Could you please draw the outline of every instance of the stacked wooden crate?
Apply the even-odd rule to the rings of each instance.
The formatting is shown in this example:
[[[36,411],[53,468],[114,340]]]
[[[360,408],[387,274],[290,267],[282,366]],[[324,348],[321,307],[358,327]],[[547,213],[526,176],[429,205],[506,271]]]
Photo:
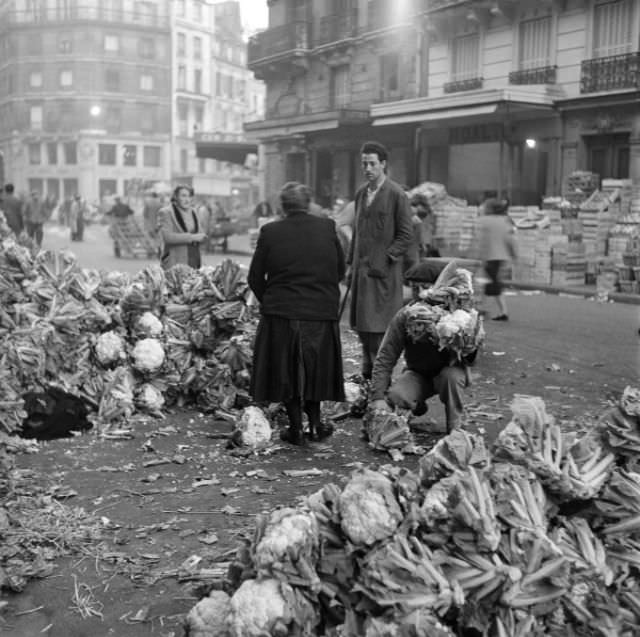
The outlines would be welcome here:
[[[585,284],[585,278],[587,269],[587,265],[585,249],[585,244],[580,241],[570,241],[566,239],[555,243],[552,247],[552,263],[551,284],[557,286],[580,286]]]
[[[597,190],[581,205],[578,214],[578,218],[582,225],[582,239],[586,246],[588,252],[593,252],[597,254],[605,255],[607,248],[607,241],[610,230],[616,222],[616,218],[609,209],[612,202],[611,197],[617,198],[617,191],[608,193]]]

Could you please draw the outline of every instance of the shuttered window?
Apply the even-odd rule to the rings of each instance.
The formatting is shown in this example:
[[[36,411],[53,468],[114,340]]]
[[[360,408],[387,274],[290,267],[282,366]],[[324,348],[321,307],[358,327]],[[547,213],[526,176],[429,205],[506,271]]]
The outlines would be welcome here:
[[[550,65],[549,48],[550,50],[551,20],[550,16],[528,20],[526,20],[520,23],[519,41],[519,69],[524,70],[545,67]]]
[[[458,37],[454,39],[453,44],[452,67],[452,81],[458,81],[477,78],[479,75],[479,36],[475,34]]]
[[[331,82],[331,89],[332,107],[336,109],[345,108],[349,105],[349,65],[342,65],[332,69]]]
[[[594,51],[594,57],[603,57],[623,54],[631,52],[632,46],[632,0],[616,0],[608,2],[599,2],[594,9],[594,29],[593,33]]]

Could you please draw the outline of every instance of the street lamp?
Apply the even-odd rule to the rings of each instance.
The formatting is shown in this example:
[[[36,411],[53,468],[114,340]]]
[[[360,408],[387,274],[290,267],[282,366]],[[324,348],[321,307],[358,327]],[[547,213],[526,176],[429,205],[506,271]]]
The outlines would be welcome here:
[[[90,113],[92,117],[99,117],[101,113],[101,107],[98,105],[92,105],[90,109]]]
[[[525,141],[527,148],[531,149],[535,149],[537,145],[537,143],[535,139],[531,138],[527,138]]]

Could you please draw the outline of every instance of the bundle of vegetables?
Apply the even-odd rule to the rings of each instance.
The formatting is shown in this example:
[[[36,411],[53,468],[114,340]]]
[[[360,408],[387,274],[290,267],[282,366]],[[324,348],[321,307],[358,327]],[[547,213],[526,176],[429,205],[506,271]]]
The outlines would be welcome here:
[[[420,292],[420,298],[426,302],[433,305],[440,305],[446,308],[450,313],[458,309],[472,309],[474,300],[473,277],[471,272],[463,268],[458,268],[456,262],[452,259],[441,272],[433,285],[426,290]]]
[[[234,440],[237,444],[245,446],[255,450],[263,448],[269,444],[272,436],[272,430],[270,422],[266,415],[259,407],[253,406],[248,406],[243,409],[240,417],[236,424],[236,429],[234,433]]]
[[[6,353],[0,359],[0,424],[3,430],[8,433],[13,433],[19,429],[23,421],[27,416],[24,406],[24,402],[18,390],[17,384],[14,377],[10,374]],[[0,338],[0,346],[7,353],[6,345]]]
[[[594,454],[597,463],[608,454],[606,448],[595,454],[598,436],[561,438],[540,423],[551,423],[542,401],[521,401],[513,420],[528,429],[529,438],[551,437],[551,460],[543,458],[523,433],[509,439],[508,457],[495,458],[473,439],[451,433],[420,469],[420,473],[389,467],[357,469],[343,486],[329,485],[305,499],[298,506],[262,519],[253,545],[244,551],[249,565],[230,590],[239,587],[242,579],[259,582],[257,548],[270,519],[274,523],[271,537],[283,559],[268,557],[263,576],[280,578],[306,599],[316,617],[313,635],[352,637],[364,635],[458,635],[462,629],[475,628],[480,634],[505,636],[556,635],[632,637],[640,620],[640,475],[622,467],[615,469],[589,507],[580,499],[567,503],[568,493],[557,491],[557,481],[548,479],[552,470],[534,471],[553,463],[570,475],[569,454],[578,469]],[[301,582],[295,559],[301,548],[306,546],[303,572],[316,574],[320,582],[310,588],[310,578]],[[284,530],[282,521],[301,519],[300,528]],[[276,540],[275,528],[288,537]],[[317,525],[312,532],[311,514]]]
[[[375,410],[368,409],[365,413],[363,420],[363,427],[366,438],[373,449],[382,450],[397,449],[402,450],[415,443],[409,427],[407,417],[403,414],[397,413],[390,409],[373,411]]]
[[[626,387],[618,404],[608,413],[604,423],[603,437],[615,453],[623,457],[625,461],[635,463],[640,452],[640,388]]]
[[[457,357],[461,359],[475,352],[484,340],[485,335],[482,321],[476,309],[465,310],[457,309],[441,318],[435,327],[438,338],[438,345],[440,349],[447,349],[455,353]]]

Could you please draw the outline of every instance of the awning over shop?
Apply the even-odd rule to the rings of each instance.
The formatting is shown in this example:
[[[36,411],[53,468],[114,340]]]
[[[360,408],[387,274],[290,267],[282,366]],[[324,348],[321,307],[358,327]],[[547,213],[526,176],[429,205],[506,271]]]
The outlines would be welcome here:
[[[257,154],[258,148],[257,143],[243,142],[217,141],[196,140],[196,155],[200,158],[207,158],[237,164],[244,165],[248,154]]]
[[[499,117],[503,115],[526,117],[535,113],[537,117],[543,112],[552,113],[557,95],[545,87],[511,87],[507,89],[494,89],[467,91],[435,97],[423,97],[407,100],[375,104],[370,108],[374,126],[383,126],[414,123],[423,123],[481,116],[490,116]]]

